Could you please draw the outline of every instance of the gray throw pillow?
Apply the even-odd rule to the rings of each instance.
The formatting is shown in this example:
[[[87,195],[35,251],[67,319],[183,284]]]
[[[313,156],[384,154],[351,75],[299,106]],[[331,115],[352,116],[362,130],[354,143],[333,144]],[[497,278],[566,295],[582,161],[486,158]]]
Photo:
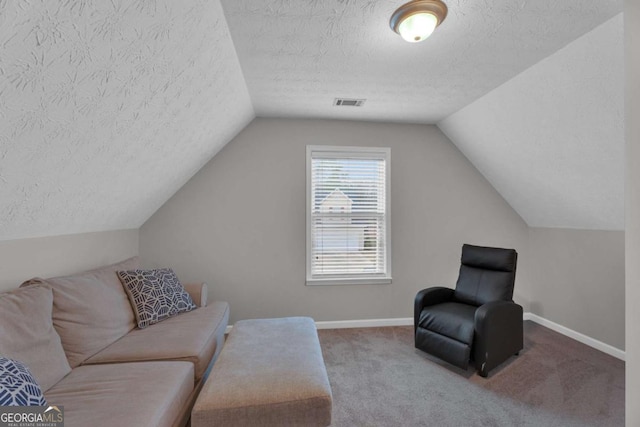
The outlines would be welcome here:
[[[164,269],[118,271],[117,273],[126,291],[132,306],[136,319],[139,328],[144,328],[180,313],[194,310],[196,306],[171,268]]]

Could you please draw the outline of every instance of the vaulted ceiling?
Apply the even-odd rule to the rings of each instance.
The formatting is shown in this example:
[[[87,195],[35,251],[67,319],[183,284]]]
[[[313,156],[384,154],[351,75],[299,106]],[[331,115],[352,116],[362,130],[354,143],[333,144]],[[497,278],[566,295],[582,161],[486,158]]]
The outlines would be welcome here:
[[[141,225],[225,144],[254,118],[253,108],[219,2],[202,0],[160,1],[89,1],[91,0],[0,1],[0,240],[28,237],[135,228]]]
[[[0,2],[0,240],[139,227],[200,168],[256,116],[331,118],[437,124],[531,226],[622,229],[623,141],[622,37],[622,0],[495,0],[482,2],[448,0],[449,16],[427,42],[406,44],[387,27],[390,14],[403,1],[345,0],[235,0],[209,1],[205,0],[28,1]],[[331,106],[335,97],[366,98],[365,106],[351,109]]]
[[[486,95],[440,122],[439,126],[530,226],[617,230],[624,230],[624,87],[623,20],[620,14],[551,55]]]
[[[488,1],[446,0],[450,12],[444,22],[427,41],[415,44],[405,42],[389,28],[389,17],[405,0],[312,0],[221,0],[257,116],[341,118],[419,123],[435,123],[462,108],[622,11],[622,1],[548,0],[492,0]],[[367,98],[365,108],[339,111],[331,106],[335,97]]]

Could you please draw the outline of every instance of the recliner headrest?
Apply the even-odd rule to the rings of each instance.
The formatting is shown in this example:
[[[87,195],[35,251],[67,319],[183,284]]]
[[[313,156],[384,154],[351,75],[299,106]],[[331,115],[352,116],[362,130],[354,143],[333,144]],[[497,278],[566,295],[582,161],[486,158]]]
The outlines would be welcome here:
[[[511,272],[515,270],[517,261],[517,252],[513,249],[486,247],[463,244],[461,262],[464,265],[477,268],[498,271]]]

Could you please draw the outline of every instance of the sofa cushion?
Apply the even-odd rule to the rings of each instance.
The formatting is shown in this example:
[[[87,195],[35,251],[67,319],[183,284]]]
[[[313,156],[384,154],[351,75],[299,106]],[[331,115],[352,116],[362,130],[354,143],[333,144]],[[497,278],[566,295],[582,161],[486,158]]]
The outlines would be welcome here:
[[[39,385],[46,391],[71,371],[61,343],[61,340],[52,323],[53,294],[51,289],[44,285],[36,285],[0,294],[0,354],[6,357],[20,361],[29,367]]]
[[[195,367],[194,373],[196,382],[202,378],[214,354],[221,348],[229,314],[229,305],[225,302],[213,302],[212,304],[168,319],[144,329],[135,329],[122,338],[84,362],[86,364],[98,364],[141,361],[166,360],[189,361],[193,363]]]
[[[50,285],[53,290],[53,323],[60,337],[71,368],[76,367],[83,361],[123,336],[135,327],[134,315],[127,296],[115,271],[135,269],[139,267],[139,259],[135,257],[122,262],[108,266],[69,276],[46,279],[33,279],[25,284],[43,282]]]
[[[44,406],[47,404],[40,387],[27,366],[20,362],[0,356],[0,406]]]
[[[96,425],[150,427],[168,427],[174,425],[194,388],[192,364],[183,362],[150,362],[148,363],[130,363],[103,365],[81,366],[76,368],[65,378],[45,393],[46,400],[52,405],[64,405],[65,426],[92,426]]]
[[[191,311],[197,307],[180,282],[172,269],[164,268],[164,269],[121,271],[117,273],[127,293],[133,309],[138,327],[143,328],[184,312]]]

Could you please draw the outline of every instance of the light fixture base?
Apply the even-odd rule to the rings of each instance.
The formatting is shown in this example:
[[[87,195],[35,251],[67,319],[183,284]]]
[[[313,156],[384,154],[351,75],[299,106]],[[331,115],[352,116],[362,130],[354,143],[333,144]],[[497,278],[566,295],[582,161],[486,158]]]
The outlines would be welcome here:
[[[390,26],[397,34],[401,35],[399,28],[403,21],[414,15],[426,13],[433,15],[437,19],[436,27],[440,25],[443,22],[447,15],[448,11],[447,5],[440,0],[413,0],[399,7],[392,15],[390,21]],[[421,39],[414,41],[423,41]]]

